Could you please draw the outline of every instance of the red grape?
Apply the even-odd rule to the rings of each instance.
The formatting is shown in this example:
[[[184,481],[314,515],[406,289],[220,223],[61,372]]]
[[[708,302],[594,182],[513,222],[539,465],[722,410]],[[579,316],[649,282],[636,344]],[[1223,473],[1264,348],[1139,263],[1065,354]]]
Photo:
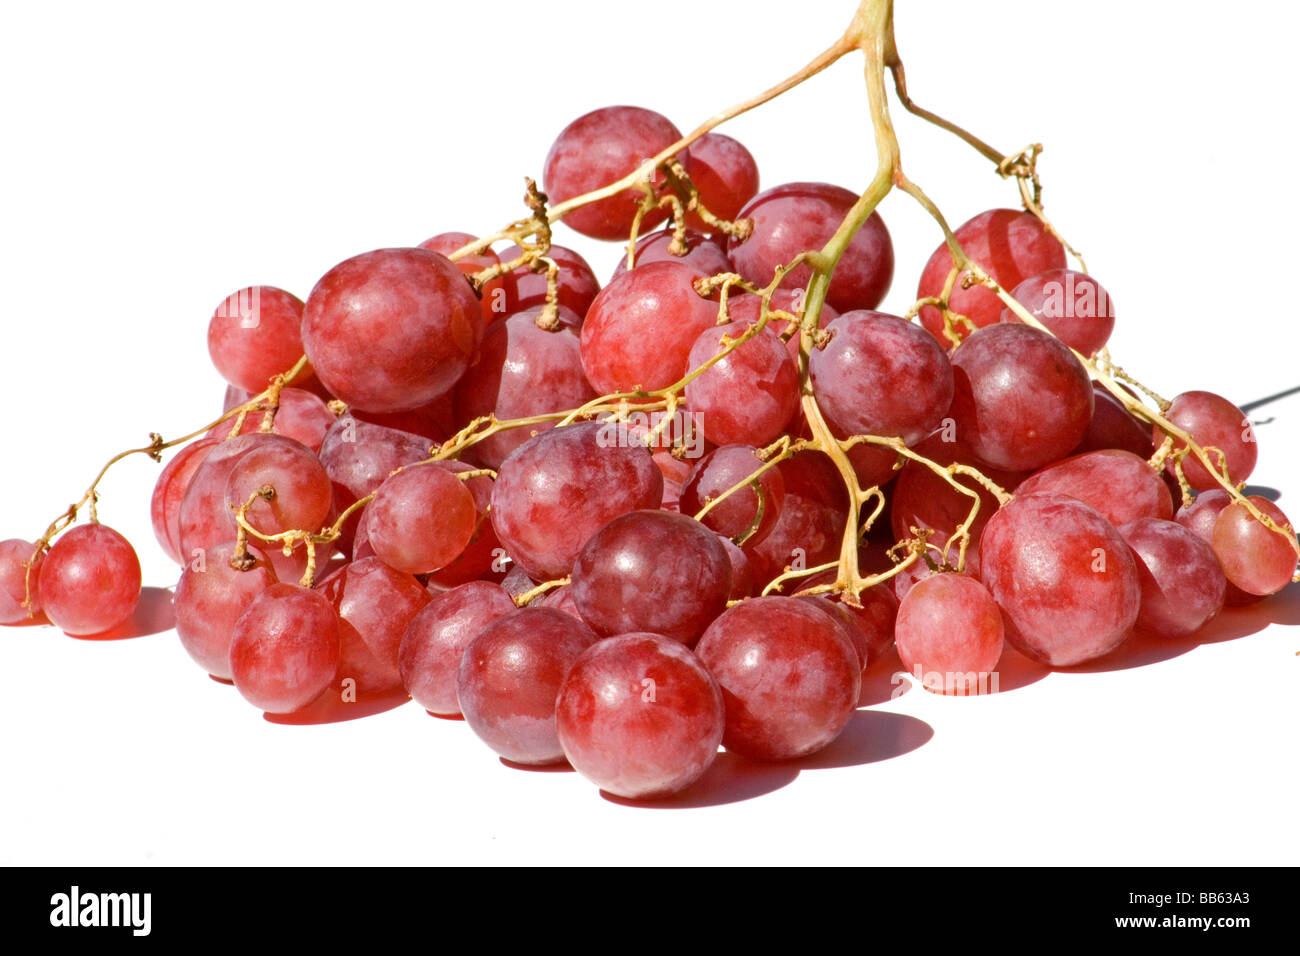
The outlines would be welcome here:
[[[733,272],[732,264],[726,253],[723,243],[688,229],[685,235],[687,254],[679,256],[668,251],[675,234],[670,228],[641,236],[636,243],[635,268],[659,261],[679,262],[691,268],[694,273],[706,276]],[[612,278],[616,279],[627,271],[627,259],[622,256]]]
[[[1026,278],[1066,266],[1066,253],[1060,243],[1035,216],[1028,212],[1009,209],[995,209],[981,213],[958,228],[954,235],[965,254],[985,271],[1005,290],[1015,289]],[[949,300],[951,310],[968,318],[979,328],[998,323],[1004,304],[993,291],[979,284],[963,289],[962,284],[968,273],[963,271],[957,278]],[[938,247],[927,262],[918,285],[917,298],[938,297],[954,264],[945,242]],[[921,323],[946,346],[949,342],[944,334],[942,312],[934,306],[924,306],[920,312]],[[967,327],[958,322],[954,330],[962,339],[969,333]]]
[[[1193,634],[1220,612],[1224,602],[1226,582],[1218,561],[1209,545],[1189,529],[1175,522],[1146,517],[1123,525],[1118,529],[1134,552],[1142,591],[1141,604],[1136,626],[1138,630],[1164,638],[1178,638]]]
[[[27,562],[31,561],[35,550],[35,544],[21,539],[0,540],[0,625],[16,624],[34,618],[40,613],[39,590],[39,573],[43,555],[38,557],[31,571],[31,607],[24,606],[28,593],[28,573]]]
[[[340,661],[340,637],[339,618],[332,604],[322,593],[293,584],[277,583],[269,586],[254,599],[236,622],[230,649],[230,665],[233,682],[243,697],[260,709],[272,713],[289,713],[307,705],[330,685]]]
[[[552,243],[546,255],[560,267],[557,277],[557,299],[559,306],[571,309],[579,317],[578,326],[602,287],[589,264],[578,252]],[[510,302],[509,315],[523,309],[542,306],[546,302],[547,283],[545,271],[537,272],[525,266],[511,273],[516,287]],[[509,246],[499,254],[503,262],[513,261],[523,253],[518,246]]]
[[[431,596],[413,576],[392,569],[375,556],[353,561],[322,585],[320,591],[334,604],[344,628],[354,628],[379,666],[370,668],[372,685],[364,688],[358,680],[359,689],[380,695],[403,687],[399,669],[399,647],[410,621],[431,601]],[[351,676],[340,672],[339,677]]]
[[[572,595],[584,620],[602,636],[647,630],[689,645],[694,643],[705,628],[724,608],[731,589],[731,564],[717,535],[689,517],[661,511],[647,510],[620,515],[602,527],[582,548],[573,566]]]
[[[981,578],[1004,613],[1005,638],[1021,652],[1052,667],[1066,667],[1108,654],[1127,638],[1138,616],[1141,590],[1135,560],[1121,534],[1099,512],[1078,500],[1058,495],[1019,495],[992,517],[983,532],[980,548]]]
[[[650,110],[628,106],[612,106],[596,110],[576,119],[561,132],[551,147],[544,166],[544,188],[553,205],[606,186],[632,173],[643,163],[680,139],[682,133],[665,117]],[[583,235],[598,239],[617,240],[628,236],[643,194],[638,188],[629,188],[613,196],[581,207],[568,214],[564,221]],[[664,220],[668,212],[656,209],[644,217],[641,228],[648,230]],[[689,164],[687,153],[681,153],[677,159]]]
[[[58,538],[45,556],[39,573],[40,599],[41,607],[51,622],[69,635],[91,635],[108,631],[128,621],[135,612],[141,593],[142,574],[136,551],[124,537],[112,529],[97,523],[74,526]]]
[[[629,442],[626,430],[592,421],[543,432],[523,444],[503,463],[494,486],[490,513],[494,531],[514,561],[536,579],[543,580],[567,575],[580,549],[603,524],[626,512],[660,507],[664,478],[646,447]]]
[[[1054,269],[1025,279],[1011,291],[1012,296],[1035,318],[1069,347],[1087,356],[1092,356],[1105,345],[1114,327],[1113,305],[1107,291],[1091,276],[1068,269]],[[1002,322],[1020,322],[1019,317],[1007,307],[1001,313]]]
[[[780,515],[785,495],[785,486],[779,466],[770,468],[755,479],[717,504],[701,520],[704,525],[727,538],[736,539],[744,538],[744,544],[757,545],[773,529]],[[753,447],[741,443],[723,446],[709,453],[695,465],[682,488],[681,501],[683,513],[692,515],[751,475],[762,466]]]
[[[291,369],[303,354],[301,326],[304,303],[286,291],[270,286],[256,286],[243,289],[231,295],[218,306],[209,323],[207,341],[212,361],[224,379],[236,387],[255,394],[264,390],[272,378]],[[312,375],[309,367],[294,380],[300,384]]]
[[[582,328],[581,341],[582,363],[590,384],[601,394],[638,389],[657,390],[675,383],[686,374],[690,349],[701,334],[716,325],[718,303],[700,296],[691,283],[698,273],[681,262],[654,262],[626,273],[602,290],[590,307]]]
[[[895,635],[899,656],[907,670],[916,672],[926,690],[964,695],[981,692],[987,684],[987,677],[994,672],[1002,652],[1003,624],[1001,613],[991,594],[981,583],[966,575],[946,573],[926,578],[911,588],[899,606]]]
[[[1034,473],[1018,485],[1017,494],[1059,494],[1078,499],[1091,506],[1117,527],[1142,518],[1172,519],[1173,504],[1168,488],[1147,461],[1129,452],[1117,449],[1104,449],[1066,458]]]
[[[466,649],[458,670],[457,691],[460,709],[471,729],[500,756],[519,764],[546,764],[563,761],[564,755],[556,731],[556,703],[561,684],[579,655],[598,639],[586,625],[560,610],[545,607],[529,608],[497,619],[478,632]]]
[[[745,146],[733,138],[716,132],[709,132],[689,147],[691,179],[699,194],[700,201],[708,211],[718,218],[727,221],[739,219],[742,207],[757,194],[759,187],[759,172],[755,159]],[[706,233],[712,230],[701,218],[693,213],[687,213],[687,224]]]
[[[321,529],[333,504],[331,479],[317,457],[307,448],[295,442],[264,442],[240,456],[232,468],[227,481],[226,504],[233,514],[248,503],[254,494],[266,487],[273,489],[274,495],[268,499],[257,497],[244,514],[248,524],[263,534],[272,535],[291,530],[317,531]]]
[[[196,473],[206,458],[208,452],[219,443],[216,438],[201,438],[183,447],[164,468],[155,485],[151,501],[151,518],[156,540],[169,558],[179,564],[187,563],[181,552],[180,510],[182,501]]]
[[[762,288],[771,283],[777,268],[786,265],[802,252],[821,249],[833,236],[859,197],[847,189],[824,183],[797,182],[776,187],[758,194],[743,207],[738,217],[753,220],[753,232],[745,241],[731,238],[727,249],[739,275]],[[879,214],[873,212],[849,245],[835,268],[826,299],[836,310],[873,309],[880,303],[892,282],[894,255],[889,233]],[[812,274],[809,266],[800,266],[784,279],[792,287],[806,287]]]
[[[513,293],[514,278],[512,274],[505,273],[485,283],[479,294],[481,311],[486,325],[507,313]],[[421,242],[418,247],[448,256],[479,238],[470,234],[458,232],[446,232]],[[467,276],[500,265],[501,259],[489,247],[479,253],[465,256],[455,261],[456,266]]]
[[[402,681],[412,698],[422,707],[435,714],[456,716],[460,713],[456,688],[457,674],[465,649],[478,632],[498,619],[518,610],[508,594],[499,584],[473,580],[436,596],[411,619],[401,640],[398,662]]]
[[[955,419],[958,437],[978,459],[998,469],[1029,470],[1042,467],[1068,454],[1083,438],[1093,413],[1093,390],[1085,369],[1063,344],[1044,332],[1023,325],[1003,324],[982,329],[968,338],[952,355],[955,389],[950,415]]]
[[[413,465],[386,479],[367,508],[368,540],[376,555],[392,568],[412,574],[428,573],[444,567],[461,555],[472,538],[477,524],[477,509],[471,492],[448,470],[431,465]]]
[[[857,653],[830,613],[810,601],[780,597],[759,597],[737,604],[718,617],[703,635],[695,651],[722,689],[726,715],[723,743],[727,749],[758,760],[784,760],[809,755],[826,746],[843,730],[854,710],[860,691],[861,669]]]
[[[1226,460],[1227,471],[1233,484],[1243,482],[1250,477],[1256,464],[1258,451],[1252,426],[1241,410],[1220,396],[1206,391],[1193,391],[1177,395],[1164,415],[1168,420],[1190,434],[1193,440],[1204,449],[1217,471]],[[1206,490],[1220,487],[1215,479],[1197,459],[1189,455],[1182,460],[1183,474],[1195,490]],[[1165,438],[1158,426],[1153,426],[1153,440],[1158,446]],[[1177,451],[1186,446],[1175,440],[1173,449]],[[1166,466],[1173,474],[1174,464],[1171,460]]]
[[[1235,502],[1226,506],[1215,521],[1212,545],[1228,581],[1250,594],[1267,595],[1277,592],[1289,583],[1296,571],[1297,553],[1294,548],[1295,533],[1286,516],[1275,504],[1259,496],[1249,496],[1247,500],[1287,533],[1280,535],[1253,517],[1243,504]],[[42,581],[47,572],[42,571]]]
[[[332,393],[351,406],[371,412],[394,412],[416,408],[446,393],[463,374],[479,344],[483,326],[479,301],[457,266],[441,254],[422,249],[398,248],[372,251],[347,260],[331,269],[315,286],[307,301],[303,318],[303,343],[317,374]]]
[[[231,567],[230,560],[236,548],[234,540],[215,545],[199,558],[186,565],[176,587],[174,604],[177,634],[183,647],[195,661],[210,674],[223,680],[231,680],[230,649],[237,621],[256,597],[279,579],[264,554],[251,547],[246,552],[255,562],[249,569],[241,571]]]
[[[799,380],[797,367],[780,338],[769,324],[687,384],[685,391],[688,405],[698,418],[706,439],[719,445],[732,444],[765,445],[782,433],[799,407]],[[696,370],[725,349],[724,338],[736,341],[752,327],[747,322],[732,322],[707,329],[699,335],[689,352],[688,369]]]
[[[326,434],[337,418],[320,397],[301,388],[285,388],[280,391],[278,408],[273,422],[272,433],[294,439],[314,451],[319,451]],[[249,411],[236,433],[233,418],[215,426],[208,431],[208,437],[224,439],[232,434],[245,435],[259,433],[266,411]]]
[[[724,705],[718,684],[696,657],[678,643],[653,633],[631,633],[607,639],[587,649],[576,661],[561,686],[557,703],[557,731],[565,756],[579,773],[608,793],[627,798],[652,798],[679,792],[701,777],[716,757],[723,735]]]

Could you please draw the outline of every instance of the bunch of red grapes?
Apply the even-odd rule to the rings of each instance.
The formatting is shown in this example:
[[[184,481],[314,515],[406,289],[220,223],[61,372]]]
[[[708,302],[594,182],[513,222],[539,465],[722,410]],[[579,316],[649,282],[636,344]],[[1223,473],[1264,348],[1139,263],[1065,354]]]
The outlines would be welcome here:
[[[561,221],[586,236],[629,244],[604,286],[583,257],[550,241],[552,207],[619,181],[684,138],[668,118],[644,109],[612,106],[578,118],[553,143],[529,221],[497,239],[447,232],[415,246],[369,251],[330,268],[303,300],[272,286],[242,289],[220,304],[208,327],[209,354],[229,386],[223,416],[165,465],[152,496],[157,544],[183,568],[175,592],[176,634],[196,663],[266,713],[296,714],[409,698],[436,715],[459,715],[503,759],[525,765],[566,761],[606,792],[636,799],[676,793],[705,775],[721,746],[753,760],[797,760],[830,744],[857,708],[863,675],[892,649],[932,692],[968,694],[972,677],[996,672],[1004,643],[1053,668],[1109,655],[1135,632],[1172,640],[1194,634],[1226,606],[1252,603],[1285,587],[1297,569],[1289,520],[1267,499],[1239,495],[1257,460],[1253,433],[1240,408],[1206,390],[1158,400],[1150,418],[1090,375],[1116,320],[1107,292],[1091,275],[1069,269],[1063,243],[1035,211],[988,210],[954,231],[963,252],[1036,321],[1026,322],[988,285],[957,269],[945,243],[921,269],[914,316],[877,312],[896,269],[890,235],[878,213],[867,217],[837,261],[824,298],[807,299],[815,259],[859,201],[856,193],[827,183],[789,183],[760,191],[756,161],[739,141],[709,132],[636,185],[569,208]],[[0,624],[41,614],[68,634],[100,634],[132,618],[142,586],[133,545],[94,518],[83,524],[74,508],[40,540],[0,543]]]

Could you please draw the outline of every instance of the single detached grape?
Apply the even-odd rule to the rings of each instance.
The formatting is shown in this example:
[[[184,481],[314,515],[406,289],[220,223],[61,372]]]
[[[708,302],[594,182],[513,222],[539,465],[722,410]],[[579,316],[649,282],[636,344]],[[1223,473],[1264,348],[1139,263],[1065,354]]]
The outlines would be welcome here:
[[[618,516],[600,529],[580,550],[572,571],[572,595],[584,620],[600,635],[648,631],[691,645],[724,608],[731,589],[731,564],[717,535],[690,517],[654,510],[641,510]]]
[[[598,639],[584,623],[561,611],[549,607],[529,608],[499,618],[479,631],[467,647],[458,670],[457,688],[459,707],[471,729],[500,756],[520,764],[548,764],[562,761],[565,757],[556,731],[556,704],[560,686],[579,655]]]
[[[133,547],[122,535],[100,523],[74,526],[56,540],[43,560],[39,576],[41,606],[51,622],[69,635],[91,635],[108,631],[128,621],[134,613],[141,593],[142,575],[139,560]]]
[[[783,597],[759,597],[727,609],[708,629],[695,649],[698,656],[722,688],[726,714],[723,742],[727,749],[758,760],[784,760],[808,755],[828,745],[843,729],[855,709],[860,689],[861,669],[857,653],[830,613],[810,601]]]
[[[243,697],[255,706],[269,713],[289,713],[307,705],[330,685],[340,661],[340,632],[338,615],[330,601],[322,593],[292,584],[276,583],[263,590],[248,606],[235,625],[230,652],[230,666],[233,682]]]
[[[943,693],[968,694],[979,692],[995,669],[1002,652],[1003,624],[1001,613],[991,594],[981,583],[966,575],[946,573],[934,575],[916,583],[907,593],[899,606],[895,634],[896,645],[905,669],[918,673],[925,689]]]
[[[608,793],[628,798],[654,798],[679,792],[701,777],[714,760],[723,737],[724,707],[720,687],[698,659],[679,643],[654,633],[631,633],[609,638],[590,647],[577,659],[561,687],[557,703],[557,731],[565,756],[579,773]]]

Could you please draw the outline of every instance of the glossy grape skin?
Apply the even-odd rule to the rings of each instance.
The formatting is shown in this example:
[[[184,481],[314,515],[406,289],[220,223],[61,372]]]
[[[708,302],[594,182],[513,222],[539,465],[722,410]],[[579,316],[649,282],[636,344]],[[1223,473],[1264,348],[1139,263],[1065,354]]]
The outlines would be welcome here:
[[[334,503],[330,477],[315,454],[299,443],[273,442],[249,450],[237,459],[227,480],[226,505],[235,513],[252,499],[253,495],[268,486],[276,493],[269,499],[257,498],[245,512],[245,519],[257,531],[269,536],[294,529],[315,532],[321,529]]]
[[[1059,494],[1078,499],[1094,508],[1116,527],[1144,518],[1172,520],[1173,504],[1168,488],[1147,461],[1129,452],[1116,449],[1105,449],[1067,458],[1038,471],[1023,480],[1017,487],[1017,494]]]
[[[747,148],[733,137],[710,131],[689,147],[690,161],[690,177],[705,208],[716,217],[725,221],[733,221],[740,218],[740,210],[758,193],[760,182],[759,172],[755,159]],[[709,233],[712,229],[695,213],[687,212],[687,225],[694,229]]]
[[[731,589],[731,564],[717,535],[692,518],[656,510],[643,510],[621,515],[602,527],[580,550],[572,570],[572,595],[585,622],[603,636],[647,630],[690,646],[724,608]]]
[[[366,510],[368,540],[376,555],[393,569],[413,574],[429,573],[444,567],[461,555],[472,538],[477,525],[478,513],[472,493],[447,470],[433,465],[413,465],[391,476],[382,483]]]
[[[896,541],[911,537],[913,527],[933,530],[928,543],[941,547],[967,518],[973,502],[969,496],[958,491],[926,465],[909,460],[899,472],[890,499],[890,526]],[[967,563],[977,563],[977,538],[998,507],[997,498],[970,476],[956,475],[957,482],[979,495],[980,507],[971,528],[972,541],[967,553]],[[945,441],[942,429],[916,445],[916,452],[945,467],[957,461],[971,461],[970,454],[959,441]],[[1015,490],[1022,478],[1021,474],[985,469],[983,474],[1005,490]]]
[[[728,315],[731,321],[758,322],[761,311],[761,297],[733,288],[728,295]],[[807,290],[782,287],[774,291],[769,302],[769,310],[786,312],[802,320]],[[818,328],[824,328],[841,314],[828,304],[824,302],[819,314]],[[799,338],[797,331],[786,342],[786,346],[797,366],[798,362]],[[790,326],[788,321],[772,319],[768,327],[778,334],[783,336]]]
[[[579,655],[598,639],[584,623],[561,611],[548,607],[530,608],[498,618],[477,633],[465,650],[457,675],[457,693],[460,710],[472,730],[494,751],[511,762],[529,765],[556,763],[565,759],[556,731],[556,701],[562,682]]]
[[[636,242],[635,269],[654,262],[663,261],[678,262],[688,266],[695,274],[707,276],[732,272],[733,268],[723,243],[691,230],[686,231],[685,241],[688,251],[684,256],[674,255],[669,249],[674,237],[673,229],[666,229],[640,236]],[[620,259],[611,280],[616,279],[627,271],[627,260],[625,254]]]
[[[856,311],[844,313],[827,327],[834,336],[824,349],[814,349],[809,358],[816,399],[828,422],[841,435],[867,434],[900,438],[909,445],[920,441],[939,425],[953,399],[953,368],[946,354],[923,329],[900,318],[878,312]]]
[[[634,172],[645,161],[681,139],[681,132],[667,118],[653,111],[631,106],[609,106],[588,113],[571,122],[554,141],[545,160],[543,178],[545,191],[553,205],[606,186]],[[643,194],[640,189],[629,188],[615,195],[575,209],[562,220],[581,234],[597,239],[616,240],[627,239]],[[642,219],[642,228],[648,230],[663,222],[669,213],[657,208]],[[688,167],[690,157],[684,152],[676,157]]]
[[[303,314],[303,344],[319,378],[339,399],[356,408],[373,412],[398,412],[427,404],[450,390],[463,374],[479,344],[483,327],[480,303],[458,268],[443,255],[414,247],[375,250],[341,262],[320,279],[309,296]],[[367,356],[365,363],[356,361],[358,354]]]
[[[1115,318],[1111,299],[1105,289],[1091,276],[1068,269],[1054,269],[1025,279],[1011,291],[1012,296],[1035,318],[1070,348],[1090,357],[1105,346],[1113,330]],[[1021,321],[1009,308],[1003,308],[1000,321],[1017,323]]]
[[[1129,635],[1139,612],[1141,589],[1136,564],[1129,547],[1114,526],[1092,508],[1078,500],[1056,495],[1018,495],[990,520],[983,533],[980,546],[981,579],[1003,611],[1006,639],[1019,651],[1051,667],[1067,667],[1101,657],[1118,647]]]
[[[1066,254],[1063,247],[1032,213],[1009,209],[995,209],[983,212],[960,226],[953,234],[965,254],[988,273],[1005,290],[1012,290],[1027,278],[1066,266]],[[957,278],[949,302],[952,311],[967,317],[979,328],[999,323],[1004,304],[992,290],[980,285],[961,288],[967,273],[963,272]],[[952,256],[945,242],[941,243],[928,260],[918,284],[917,298],[938,297],[953,266]],[[920,312],[921,323],[946,347],[950,343],[944,334],[941,309],[926,305]],[[953,331],[964,339],[970,331],[963,323],[956,323]]]
[[[956,422],[957,436],[978,459],[998,469],[1027,471],[1047,465],[1067,455],[1083,438],[1093,413],[1094,393],[1085,369],[1064,345],[1044,332],[1022,325],[1002,324],[983,329],[967,338],[952,356],[955,389],[950,415]]]
[[[485,337],[478,355],[455,389],[455,402],[458,419],[465,422],[494,413],[499,420],[523,418],[579,406],[597,396],[584,375],[579,334],[566,327],[553,332],[538,329],[535,321],[539,310],[527,310],[493,326]],[[533,434],[554,426],[550,422],[498,432],[473,446],[471,454],[482,466],[498,470],[503,461]]]
[[[981,583],[966,575],[946,573],[929,577],[913,586],[900,603],[895,630],[896,647],[906,670],[919,674],[922,685],[928,690],[962,695],[976,693],[987,684],[987,675],[995,673],[1003,645],[1003,623],[1001,613],[991,594]]]
[[[756,595],[756,583],[754,572],[748,557],[742,549],[725,537],[718,536],[727,554],[731,568],[731,589],[727,598],[728,603]]]
[[[480,475],[462,481],[473,497],[476,513],[474,531],[464,550],[454,561],[429,575],[430,586],[450,587],[498,573],[498,562],[503,550],[491,522],[489,512],[494,481],[490,476]],[[433,463],[433,467],[438,467],[455,474],[477,469],[463,461],[445,460]]]
[[[378,413],[354,408],[350,408],[348,413],[358,420],[394,429],[423,437],[436,444],[440,444],[452,436],[460,428],[455,416],[453,391],[449,391],[430,402],[406,411],[386,413]]]
[[[181,561],[187,562],[195,557],[196,552],[233,539],[237,531],[233,514],[226,505],[229,477],[240,457],[248,451],[265,445],[286,444],[302,446],[290,439],[272,434],[252,433],[223,441],[208,451],[201,465],[196,469],[182,498],[177,515]]]
[[[195,662],[213,676],[223,680],[231,680],[230,649],[237,621],[256,597],[279,580],[264,554],[253,547],[246,550],[256,563],[246,571],[234,570],[229,563],[236,547],[234,540],[211,547],[202,558],[186,565],[176,586],[174,603],[176,632],[183,647]]]
[[[797,182],[781,185],[758,194],[741,209],[739,217],[753,220],[753,233],[742,242],[733,237],[728,240],[728,251],[739,275],[762,288],[771,282],[776,270],[807,250],[821,250],[838,229],[859,196],[843,188],[825,183]],[[894,267],[894,253],[889,233],[879,213],[872,213],[838,261],[826,299],[840,313],[856,309],[874,309],[883,299],[891,284]],[[784,279],[790,287],[807,287],[812,272],[809,266],[800,266]]]
[[[271,286],[257,286],[244,289],[231,295],[218,306],[210,320],[207,335],[209,354],[217,370],[226,381],[238,388],[257,393],[267,388],[272,378],[290,370],[303,354],[301,325],[304,303],[288,292]],[[309,377],[312,372],[309,368],[299,375],[299,380]]]
[[[183,447],[164,468],[155,485],[151,500],[151,520],[156,540],[168,558],[180,565],[185,563],[181,550],[179,514],[182,500],[195,474],[203,463],[209,451],[218,444],[217,438],[201,438]]]
[[[579,318],[578,327],[601,289],[600,283],[588,262],[578,253],[568,248],[552,243],[547,254],[559,267],[557,279],[557,303],[572,310]],[[547,284],[545,271],[537,272],[529,268],[520,268],[511,273],[515,283],[515,290],[510,300],[510,313],[544,305],[546,300]],[[514,261],[523,253],[518,246],[508,246],[500,254],[502,262]]]
[[[592,303],[581,330],[581,352],[584,371],[593,388],[600,394],[637,389],[652,390],[666,388],[686,375],[689,352],[700,335],[716,324],[718,303],[700,296],[691,283],[698,273],[681,262],[656,262],[637,268],[610,283]]]
[[[379,665],[368,668],[371,686],[365,687],[358,678],[358,689],[376,694],[384,694],[404,687],[399,670],[399,648],[410,621],[431,601],[431,595],[413,576],[390,568],[376,556],[353,561],[321,585],[319,590],[333,603],[344,629],[353,628]],[[340,672],[339,677],[351,676]]]
[[[759,477],[714,506],[701,520],[705,526],[725,537],[738,540],[743,538],[746,545],[756,545],[769,534],[779,518],[785,495],[785,485],[779,467],[772,467],[763,472]],[[698,461],[682,487],[680,503],[684,514],[693,515],[761,468],[762,464],[753,447],[745,444],[730,444],[719,447]]]
[[[490,517],[498,537],[513,560],[536,580],[546,580],[567,575],[580,549],[599,528],[620,514],[636,510],[660,507],[664,480],[649,451],[626,441],[626,431],[594,422],[575,424],[539,434],[522,445],[503,463],[493,489]]]
[[[1191,505],[1180,507],[1174,518],[1177,522],[1190,530],[1212,548],[1214,527],[1219,515],[1233,500],[1226,490],[1217,488],[1197,493]],[[1225,596],[1225,606],[1247,606],[1263,600],[1265,595],[1250,594],[1227,580]]]
[[[22,539],[9,539],[0,542],[0,625],[16,624],[35,618],[41,611],[39,597],[39,576],[43,555],[37,558],[33,565],[31,573],[31,608],[24,606],[28,593],[28,570],[25,563],[31,560],[35,551],[35,544]]]
[[[561,686],[557,702],[557,733],[567,759],[581,775],[608,793],[631,799],[662,797],[679,792],[700,778],[716,757],[723,736],[724,708],[720,687],[698,659],[680,644],[655,633],[631,633],[608,638],[587,649],[576,661]]]
[[[862,669],[866,670],[882,658],[895,643],[895,630],[899,601],[887,582],[866,589],[859,594],[857,604],[850,603],[843,594],[831,596],[820,595],[818,599],[832,603],[835,608],[851,615],[855,633],[854,646],[862,661]],[[800,588],[810,588],[818,585],[832,583],[837,573],[832,570],[806,578]]]
[[[824,456],[817,454],[801,454],[778,464],[786,492],[777,522],[767,536],[753,545],[746,543],[743,549],[753,565],[756,580],[760,588],[782,572],[785,567],[798,559],[807,568],[833,559],[840,551],[847,514],[847,501],[839,474]]]
[[[391,428],[366,422],[344,415],[331,428],[322,445],[319,457],[334,486],[336,500],[342,508],[375,491],[394,470],[428,458],[431,443],[423,437]]]
[[[485,326],[506,315],[513,293],[514,278],[509,272],[495,277],[484,284],[479,294],[480,306]],[[420,243],[418,247],[448,256],[480,238],[471,234],[459,232],[448,232],[439,234]],[[479,253],[465,256],[455,261],[457,268],[468,277],[476,273],[500,265],[501,259],[489,247]]]
[[[1111,394],[1098,382],[1094,382],[1094,412],[1081,443],[1074,449],[1074,454],[1111,448],[1121,449],[1135,454],[1144,459],[1148,459],[1155,453],[1150,427],[1133,416],[1118,399]]]
[[[1284,513],[1275,504],[1259,496],[1248,496],[1247,500],[1282,529],[1289,529],[1285,535],[1272,531],[1250,514],[1245,505],[1235,502],[1222,509],[1214,524],[1212,547],[1228,581],[1249,594],[1268,595],[1278,592],[1289,583],[1296,571],[1297,553],[1293,546],[1295,539],[1294,527]]]
[[[276,583],[263,590],[248,606],[236,623],[231,643],[230,664],[233,682],[243,697],[259,709],[271,713],[289,713],[304,707],[323,692],[334,678],[340,659],[340,632],[339,619],[333,605],[322,593],[292,584]]]
[[[797,367],[772,326],[768,325],[688,383],[685,390],[687,404],[698,417],[706,439],[718,445],[735,444],[766,445],[782,433],[799,408],[799,380]],[[724,349],[723,338],[737,340],[751,328],[748,322],[733,322],[705,330],[691,346],[687,365],[691,371],[698,369]]]
[[[44,557],[38,578],[41,608],[52,623],[69,635],[83,636],[106,632],[130,620],[139,602],[142,580],[141,568],[134,548],[121,534],[101,524],[91,523],[72,527],[59,537]]]
[[[1253,473],[1257,460],[1258,451],[1252,426],[1241,410],[1217,394],[1203,391],[1190,391],[1176,396],[1165,415],[1168,421],[1188,432],[1196,443],[1203,449],[1217,470],[1221,465],[1220,455],[1209,448],[1214,447],[1226,457],[1227,470],[1233,484],[1243,482]],[[1220,488],[1219,483],[1194,456],[1188,455],[1182,461],[1183,472],[1189,484],[1198,491]],[[1165,437],[1158,426],[1153,426],[1153,441],[1158,445]],[[1187,446],[1175,439],[1174,451]],[[1174,463],[1170,460],[1165,467],[1172,475]]]
[[[1192,635],[1217,615],[1225,604],[1226,580],[1212,548],[1189,529],[1173,521],[1153,518],[1141,518],[1118,527],[1119,531],[1134,552],[1141,586],[1141,604],[1136,625],[1138,631],[1169,640]]]
[[[271,433],[296,440],[314,452],[319,451],[325,436],[337,418],[320,397],[301,388],[283,388],[280,393],[278,409],[272,427]],[[232,418],[215,426],[208,431],[207,436],[223,440],[231,435],[249,435],[259,432],[266,413],[265,411],[249,411],[236,433],[236,420]]]
[[[843,729],[855,709],[860,690],[861,669],[856,651],[828,612],[808,601],[782,597],[757,598],[740,603],[720,615],[703,635],[695,652],[722,688],[726,714],[723,746],[750,759],[775,761],[803,757],[827,746]]]
[[[435,596],[410,621],[401,639],[398,660],[402,683],[415,701],[431,713],[448,716],[460,714],[456,685],[458,669],[466,648],[479,631],[495,621],[518,610],[508,594],[500,585],[484,581],[471,581]]]

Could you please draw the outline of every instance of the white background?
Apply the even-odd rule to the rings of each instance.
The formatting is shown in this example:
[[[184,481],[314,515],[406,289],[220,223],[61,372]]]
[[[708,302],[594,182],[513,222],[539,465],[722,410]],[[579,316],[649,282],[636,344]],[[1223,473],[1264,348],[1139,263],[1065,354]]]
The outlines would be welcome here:
[[[685,129],[789,73],[829,43],[851,16],[853,0],[810,0],[797,4],[698,0],[684,8],[620,2],[284,4],[7,4],[0,15],[0,323],[0,401],[5,409],[0,486],[0,537],[36,537],[115,450],[195,427],[219,411],[223,385],[206,360],[205,325],[216,303],[240,286],[269,282],[305,296],[317,277],[342,257],[451,230],[486,232],[518,216],[523,175],[538,175],[550,140],[571,118],[622,101],[660,109]],[[660,808],[617,806],[575,775],[506,769],[461,724],[431,719],[413,705],[347,724],[276,726],[193,666],[171,633],[97,644],[41,627],[0,630],[0,862],[9,863],[1002,863],[1296,863],[1297,587],[1256,609],[1220,619],[1205,645],[1139,649],[1090,673],[1058,673],[986,699],[940,699],[916,688],[891,702],[888,671],[875,676],[876,699],[831,751],[799,766],[746,769],[724,755],[708,785]],[[1294,106],[1293,46],[1300,10],[1273,2],[1159,4],[1034,2],[1031,11],[990,0],[900,1],[896,30],[915,97],[1009,151],[1041,140],[1047,209],[1112,294],[1120,317],[1111,347],[1119,361],[1165,394],[1208,386],[1242,403],[1296,385]],[[847,62],[728,129],[756,153],[766,186],[801,178],[864,188],[874,164],[857,63]],[[906,169],[956,221],[1017,198],[978,154],[896,110]],[[102,519],[138,543],[148,586],[169,587],[177,578],[149,532],[148,502],[157,467],[142,457],[121,466],[103,485]],[[1300,513],[1300,395],[1264,408],[1257,482],[1286,490],[1281,506]],[[900,263],[886,308],[903,312],[938,233],[906,196],[882,205]],[[619,253],[563,235],[608,275]]]

